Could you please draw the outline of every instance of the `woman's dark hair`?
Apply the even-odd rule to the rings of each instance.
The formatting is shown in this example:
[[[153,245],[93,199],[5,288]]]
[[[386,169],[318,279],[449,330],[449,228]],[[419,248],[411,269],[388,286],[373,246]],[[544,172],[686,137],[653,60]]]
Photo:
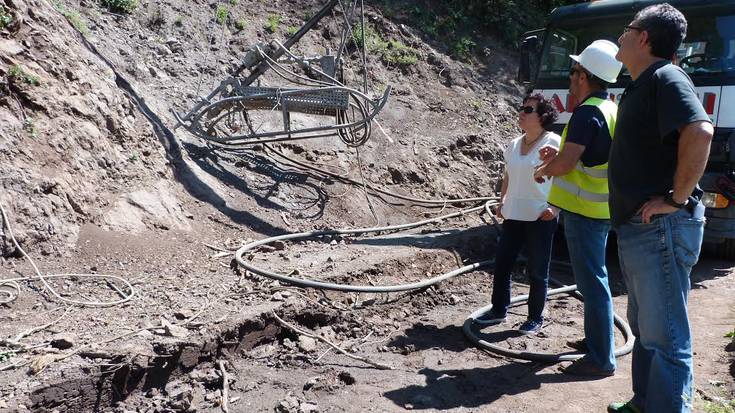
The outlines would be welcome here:
[[[551,102],[545,98],[541,93],[537,93],[535,94],[530,94],[525,96],[523,100],[524,105],[529,100],[535,100],[538,102],[536,112],[540,118],[541,126],[546,130],[550,130],[552,126],[558,117],[558,112]]]
[[[681,12],[667,3],[648,6],[636,14],[634,21],[635,23],[647,32],[652,55],[660,58],[671,59],[685,37],[687,30],[687,21]]]

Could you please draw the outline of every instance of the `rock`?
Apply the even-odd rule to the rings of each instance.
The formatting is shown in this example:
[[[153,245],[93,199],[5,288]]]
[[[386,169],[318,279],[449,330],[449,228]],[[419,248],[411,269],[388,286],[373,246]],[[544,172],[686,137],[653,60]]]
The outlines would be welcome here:
[[[280,292],[276,292],[272,295],[271,300],[274,301],[283,301],[286,299],[282,296],[284,295]]]
[[[76,338],[74,335],[67,333],[61,333],[54,336],[51,341],[51,347],[62,350],[67,349],[73,347],[76,343]]]
[[[303,402],[299,407],[299,412],[302,413],[308,413],[317,412],[318,410],[318,406],[316,402]]]
[[[356,379],[350,373],[346,371],[342,371],[337,376],[340,381],[347,385],[352,385],[356,383]]]
[[[162,325],[163,325],[163,329],[156,330],[156,332],[163,330],[160,334],[173,337],[179,338],[183,338],[189,335],[189,330],[183,327],[176,325],[171,324],[171,323],[164,319],[161,319]]]
[[[309,390],[310,389],[316,385],[319,381],[319,377],[312,377],[304,384],[303,389],[305,391]]]
[[[279,413],[299,413],[299,400],[295,397],[290,395],[285,398],[279,402],[275,409]]]
[[[317,345],[316,340],[310,337],[304,335],[300,335],[299,338],[299,342],[298,344],[301,349],[305,352],[312,352],[316,351]]]
[[[276,250],[279,251],[285,250],[286,246],[286,243],[282,241],[275,241],[269,244]]]

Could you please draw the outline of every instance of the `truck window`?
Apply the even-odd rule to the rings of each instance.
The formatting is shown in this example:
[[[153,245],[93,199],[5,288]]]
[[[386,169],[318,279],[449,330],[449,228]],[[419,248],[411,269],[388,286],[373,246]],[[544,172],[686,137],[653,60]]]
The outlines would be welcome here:
[[[724,74],[735,75],[735,15],[696,15],[688,17],[688,32],[685,40],[677,52],[676,61],[693,79],[699,76],[708,76]],[[572,62],[568,55],[579,53],[594,40],[605,39],[616,43],[625,26],[630,23],[632,17],[600,18],[585,20],[567,21],[549,29],[540,62],[537,87],[542,88],[549,81],[566,81]],[[630,80],[627,71],[624,67],[618,81],[622,87]]]
[[[735,73],[735,14],[726,16],[716,16],[696,17],[689,20],[687,37],[677,52],[678,64],[688,73],[693,76],[710,74],[729,73]]]
[[[568,76],[570,65],[569,55],[575,53],[577,41],[575,36],[560,30],[555,30],[548,35],[548,40],[544,49],[539,72],[539,78],[555,78]]]

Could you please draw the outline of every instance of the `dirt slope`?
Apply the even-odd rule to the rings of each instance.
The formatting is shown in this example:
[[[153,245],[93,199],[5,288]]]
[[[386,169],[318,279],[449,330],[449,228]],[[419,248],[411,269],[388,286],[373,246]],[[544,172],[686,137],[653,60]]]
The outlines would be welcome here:
[[[511,364],[467,346],[458,327],[468,312],[486,303],[491,289],[484,271],[411,294],[347,294],[292,288],[231,267],[232,251],[250,240],[296,231],[405,223],[456,210],[450,205],[429,209],[371,193],[368,199],[363,188],[299,167],[261,146],[238,152],[216,150],[178,128],[169,110],[186,111],[200,95],[206,94],[237,65],[248,46],[283,38],[320,7],[319,1],[143,2],[131,13],[112,12],[91,1],[0,0],[12,20],[0,32],[0,199],[18,241],[45,273],[92,273],[120,275],[135,287],[134,300],[108,308],[66,307],[38,282],[21,282],[18,298],[0,306],[0,339],[11,339],[27,331],[20,341],[26,351],[16,353],[3,342],[0,368],[11,366],[0,381],[0,411],[218,411],[222,400],[221,361],[230,375],[230,411],[391,411],[411,408],[534,412],[557,392],[524,392],[542,387],[535,374],[544,366]],[[395,89],[378,120],[386,133],[377,130],[358,153],[333,137],[271,145],[288,156],[392,191],[420,198],[453,198],[493,195],[502,169],[500,150],[517,131],[514,125],[521,90],[512,82],[514,57],[491,39],[480,39],[480,51],[471,64],[450,59],[441,44],[427,42],[417,28],[383,16],[379,8],[367,6],[366,18],[384,40],[399,41],[416,50],[416,63],[399,67],[373,53],[368,56],[369,91],[377,95],[389,84]],[[491,256],[495,233],[480,215],[474,214],[405,234],[355,239],[329,238],[259,249],[248,258],[265,267],[340,282],[391,284],[421,280]],[[567,298],[550,304],[548,334],[537,342],[500,334],[513,347],[555,350],[580,332],[580,303]],[[398,368],[385,376],[279,325],[271,312],[365,355]],[[65,298],[108,301],[121,298],[104,282],[72,276],[48,281]],[[338,18],[325,19],[293,51],[306,57],[338,48]],[[4,235],[2,277],[32,276],[33,269]],[[702,389],[712,395],[706,379],[733,385],[717,360],[705,362]],[[619,379],[609,393],[586,389],[584,400],[597,402],[626,394],[625,379]],[[346,76],[353,86],[361,84],[360,55],[349,49]],[[713,276],[713,268],[702,276],[705,285],[731,292],[732,282]],[[718,325],[702,349],[726,358],[717,341]],[[216,22],[218,5],[229,9],[225,27]],[[265,28],[270,16],[282,16],[273,33]],[[281,81],[270,73],[262,84],[278,87]],[[482,391],[486,386],[500,386],[491,396]],[[430,384],[416,390],[424,375]],[[522,320],[522,307],[511,323]],[[616,293],[625,292],[618,278]]]

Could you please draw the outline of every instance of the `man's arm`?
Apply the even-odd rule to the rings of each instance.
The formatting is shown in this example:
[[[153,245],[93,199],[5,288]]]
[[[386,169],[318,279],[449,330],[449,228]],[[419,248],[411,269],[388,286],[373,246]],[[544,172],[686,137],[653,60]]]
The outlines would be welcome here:
[[[680,129],[680,135],[678,145],[678,151],[677,166],[674,177],[673,200],[678,203],[684,203],[690,195],[703,174],[709,154],[711,141],[714,131],[711,123],[706,121],[698,121],[686,125]],[[650,216],[658,214],[668,214],[678,210],[664,202],[663,197],[657,196],[646,202],[641,208],[641,213],[644,224],[650,222]]]
[[[710,151],[710,146],[714,131],[711,122],[699,121],[684,126],[680,132],[680,136],[678,144],[678,152],[677,167],[674,178],[673,199],[677,202],[682,203],[689,197],[704,172]]]

